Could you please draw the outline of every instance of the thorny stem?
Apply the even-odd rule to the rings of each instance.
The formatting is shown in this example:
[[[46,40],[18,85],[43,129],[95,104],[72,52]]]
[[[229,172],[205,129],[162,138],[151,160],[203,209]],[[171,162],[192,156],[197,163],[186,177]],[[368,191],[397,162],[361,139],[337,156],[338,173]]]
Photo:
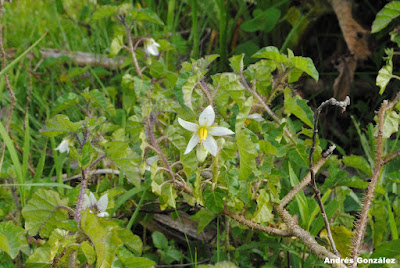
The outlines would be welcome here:
[[[258,230],[272,235],[284,237],[296,236],[298,238],[310,249],[312,253],[316,255],[322,260],[326,258],[337,259],[338,257],[324,247],[318,244],[310,234],[310,233],[301,228],[287,211],[278,205],[274,205],[274,209],[284,221],[289,228],[286,230],[271,227],[259,224],[247,219],[244,216],[229,210],[225,205],[223,212],[221,213],[227,216],[252,229]],[[156,142],[154,135],[153,129],[156,118],[156,116],[152,113],[146,123],[147,127],[146,135],[150,140],[150,145],[161,158],[165,166],[173,178],[175,177],[170,165]],[[174,180],[173,183],[174,187],[178,190],[193,196],[193,191],[184,183]],[[340,263],[334,263],[332,267],[347,267]],[[329,149],[328,153],[332,153]],[[324,158],[328,158],[327,154]]]
[[[352,267],[356,267],[356,260],[359,255],[361,243],[361,241],[364,235],[367,223],[368,216],[368,212],[373,200],[374,196],[374,192],[383,164],[382,153],[383,155],[383,133],[384,115],[386,110],[389,105],[390,108],[392,103],[388,105],[388,101],[384,100],[380,108],[378,115],[378,130],[376,150],[376,154],[375,165],[373,171],[373,175],[370,183],[368,187],[367,193],[365,197],[362,210],[361,215],[356,224],[356,229],[355,234],[353,240],[353,247],[351,256],[354,261]]]
[[[133,23],[133,20],[128,26],[127,24],[124,16],[119,16],[119,18],[125,28],[128,41],[129,50],[131,53],[132,59],[134,63],[137,74],[141,77],[142,77],[142,72],[138,63],[134,46],[132,40],[131,31]]]
[[[265,110],[279,126],[280,125],[283,123],[281,121],[268,105],[266,104],[262,98],[257,92],[255,89],[251,89],[242,72],[241,77],[241,82],[247,91],[248,91],[258,100]],[[296,140],[295,139],[287,128],[284,129],[286,130],[284,130],[287,137],[295,144],[296,144]]]
[[[16,98],[15,94],[11,86],[7,73],[4,73],[4,78],[7,88],[9,91],[11,97],[11,101],[9,110],[7,118],[6,126],[5,127],[8,134],[9,130],[13,112],[15,106]],[[0,24],[0,45],[1,61],[2,61],[1,65],[1,69],[4,70],[6,67],[6,55],[3,44],[3,28]],[[4,159],[5,153],[5,142],[3,142],[0,150],[1,150],[2,154],[0,160],[0,172],[1,170]],[[1,14],[2,16],[3,1],[0,1],[0,23],[2,19]]]
[[[204,81],[200,81],[199,83],[198,81],[198,84],[201,90],[207,99],[209,105],[213,105],[213,99],[208,89],[207,90],[207,86],[205,82]]]
[[[87,184],[87,175],[88,169],[83,169],[81,175],[82,173],[81,187],[79,195],[78,203],[77,204],[74,219],[80,226],[81,215],[82,205],[84,195],[86,190]]]
[[[313,154],[315,150],[316,140],[317,135],[318,131],[318,124],[319,116],[323,108],[329,105],[337,106],[342,108],[342,112],[346,111],[346,107],[350,104],[350,99],[348,95],[344,101],[337,101],[334,97],[328,100],[323,102],[317,109],[314,115],[314,123],[312,141],[312,146],[310,150],[309,157],[310,174],[311,180],[311,185],[315,193],[317,201],[321,211],[321,215],[324,220],[325,226],[327,231],[327,235],[335,255],[340,256],[340,254],[336,248],[332,235],[330,228],[330,226],[323,203],[321,199],[321,194],[318,188],[315,180],[315,176],[313,160]]]
[[[289,212],[277,204],[273,204],[274,209],[280,217],[285,223],[287,227],[289,232],[292,236],[296,236],[298,238],[306,245],[308,249],[320,259],[324,260],[325,258],[334,259],[338,259],[338,256],[334,254],[328,250],[324,247],[318,244],[315,239],[311,235],[311,234],[300,227],[289,213]],[[332,266],[335,267],[346,267],[345,265],[339,262],[340,263],[333,263]]]

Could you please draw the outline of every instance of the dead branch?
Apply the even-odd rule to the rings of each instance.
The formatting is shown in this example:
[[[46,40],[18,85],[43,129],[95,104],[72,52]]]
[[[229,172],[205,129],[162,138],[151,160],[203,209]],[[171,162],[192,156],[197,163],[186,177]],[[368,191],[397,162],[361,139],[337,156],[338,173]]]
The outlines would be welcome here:
[[[313,156],[315,149],[317,133],[318,133],[318,124],[319,116],[323,108],[329,105],[337,106],[342,108],[342,112],[346,111],[346,107],[350,104],[350,98],[347,96],[344,101],[337,101],[334,97],[328,100],[323,102],[317,109],[314,114],[314,124],[313,129],[312,144],[309,155],[309,161],[311,182],[311,186],[315,193],[317,201],[321,211],[321,215],[324,220],[328,238],[332,247],[332,249],[336,256],[340,256],[340,254],[336,248],[332,235],[330,228],[330,226],[321,197],[321,194],[317,186],[315,179],[315,175],[313,167],[314,165],[313,160]]]

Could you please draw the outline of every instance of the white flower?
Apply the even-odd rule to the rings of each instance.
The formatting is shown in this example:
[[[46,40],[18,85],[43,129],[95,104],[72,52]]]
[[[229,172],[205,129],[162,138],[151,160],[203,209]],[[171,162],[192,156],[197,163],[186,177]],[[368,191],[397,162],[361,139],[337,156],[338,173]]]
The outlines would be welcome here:
[[[179,124],[184,128],[194,133],[189,142],[184,154],[187,154],[192,151],[195,146],[199,143],[204,145],[205,149],[209,152],[214,156],[216,156],[218,147],[217,148],[217,143],[213,136],[219,136],[230,135],[234,134],[234,132],[224,127],[210,127],[214,122],[215,118],[215,114],[213,109],[211,105],[210,105],[204,109],[199,118],[199,124],[192,123],[178,118]]]
[[[260,114],[256,113],[252,114],[251,114],[246,118],[251,119],[252,119],[258,122],[264,121],[264,119]]]
[[[146,53],[149,54],[156,56],[160,55],[159,54],[158,47],[160,47],[160,44],[156,42],[153,38],[147,38],[149,39],[145,39],[144,44],[144,48]]]
[[[67,152],[68,153],[69,153],[69,149],[70,141],[67,137],[65,140],[64,138],[57,148],[54,149],[57,150],[61,153]]]
[[[89,208],[92,212],[97,213],[98,218],[99,217],[108,217],[109,215],[106,211],[108,204],[108,195],[106,194],[99,198],[97,202],[96,198],[92,192],[90,192],[89,196],[86,194],[84,195],[82,205],[82,209],[83,211]]]

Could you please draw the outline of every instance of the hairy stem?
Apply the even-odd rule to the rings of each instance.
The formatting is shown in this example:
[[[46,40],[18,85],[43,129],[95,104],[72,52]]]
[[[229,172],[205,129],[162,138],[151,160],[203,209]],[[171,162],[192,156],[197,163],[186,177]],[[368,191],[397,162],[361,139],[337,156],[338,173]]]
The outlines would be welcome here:
[[[362,239],[363,239],[367,223],[369,207],[370,209],[374,195],[375,188],[383,166],[383,160],[382,156],[383,152],[383,133],[384,115],[389,103],[385,100],[382,104],[379,111],[378,116],[378,132],[376,150],[376,154],[375,165],[373,171],[373,175],[367,191],[366,197],[365,197],[362,210],[361,215],[356,224],[355,233],[353,240],[353,247],[351,256],[354,262],[352,267],[356,267],[356,260],[359,255]]]

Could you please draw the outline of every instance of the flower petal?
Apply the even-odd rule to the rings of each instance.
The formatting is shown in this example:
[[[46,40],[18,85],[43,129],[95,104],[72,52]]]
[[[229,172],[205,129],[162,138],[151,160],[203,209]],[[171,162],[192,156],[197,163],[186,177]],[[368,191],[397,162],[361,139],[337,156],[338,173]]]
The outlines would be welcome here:
[[[252,114],[251,114],[246,118],[251,119],[252,119],[258,122],[264,121],[264,119],[260,114],[256,113]]]
[[[91,192],[90,191],[89,198],[90,207],[95,206],[97,206],[97,200],[93,193]]]
[[[97,207],[99,211],[104,212],[106,211],[108,204],[108,195],[107,193],[105,194],[101,197],[99,199],[97,203]]]
[[[154,44],[147,47],[147,52],[152,55],[154,56],[158,56],[159,54],[159,52],[156,46]]]
[[[192,132],[197,132],[199,128],[199,125],[198,125],[194,123],[189,122],[178,117],[178,121],[181,126],[187,130],[188,130]]]
[[[211,105],[210,105],[206,107],[200,115],[199,120],[200,127],[201,126],[205,126],[209,127],[210,126],[214,123],[215,117],[215,113]]]
[[[82,203],[81,210],[84,211],[88,208],[89,208],[91,204],[90,203],[89,196],[85,193],[83,197]]]
[[[190,153],[193,149],[198,143],[199,141],[199,137],[198,133],[195,133],[191,138],[184,153],[185,154],[186,154]]]
[[[109,213],[105,212],[100,212],[102,213],[98,213],[97,216],[98,217],[109,217]]]
[[[216,156],[218,148],[216,140],[210,135],[208,135],[206,139],[207,140],[204,140],[203,144],[207,151],[211,153],[214,156]]]
[[[57,148],[54,149],[57,150],[61,153],[67,152],[68,154],[69,152],[69,140],[67,139],[63,139],[62,141]]]
[[[214,136],[218,136],[231,135],[235,133],[229,129],[225,127],[212,127],[208,130],[208,134]]]

